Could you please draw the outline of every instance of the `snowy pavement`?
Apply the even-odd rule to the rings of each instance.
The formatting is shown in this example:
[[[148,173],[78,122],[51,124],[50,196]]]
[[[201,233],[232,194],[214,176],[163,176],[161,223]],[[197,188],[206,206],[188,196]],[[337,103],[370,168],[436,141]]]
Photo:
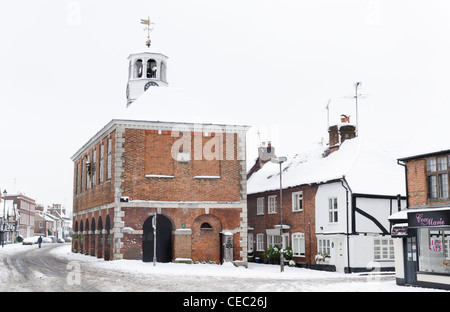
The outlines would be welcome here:
[[[9,289],[4,289],[0,286],[0,291],[35,291],[32,285],[42,285],[41,291],[52,291],[51,285],[58,284],[61,291],[109,291],[116,292],[121,291],[208,292],[364,292],[432,292],[441,290],[396,286],[394,275],[384,276],[370,276],[317,271],[308,269],[285,267],[285,271],[281,273],[280,266],[250,263],[248,268],[236,267],[231,264],[218,265],[206,264],[159,263],[155,265],[137,260],[126,260],[106,261],[90,256],[72,253],[70,244],[44,244],[42,249],[38,249],[38,245],[26,246],[17,244],[4,246],[0,251],[0,285],[9,285]],[[30,267],[31,272],[26,276],[28,288],[21,288],[20,284],[23,278],[17,279],[19,269],[13,266],[15,257],[20,259],[19,255],[38,258],[40,254],[49,258],[40,262],[51,261],[55,271],[58,266],[60,273],[54,274],[50,271],[39,271],[35,268]],[[31,280],[38,279],[37,283]]]

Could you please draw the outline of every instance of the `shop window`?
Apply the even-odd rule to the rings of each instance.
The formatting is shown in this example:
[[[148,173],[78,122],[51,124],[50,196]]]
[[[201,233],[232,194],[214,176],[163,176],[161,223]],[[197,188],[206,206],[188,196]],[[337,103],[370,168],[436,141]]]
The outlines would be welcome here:
[[[418,230],[419,265],[419,271],[426,272],[446,273],[450,275],[450,228],[434,229],[422,228]]]
[[[448,156],[440,156],[436,157],[427,159],[427,180],[428,200],[435,201],[441,199],[449,199],[449,175]]]

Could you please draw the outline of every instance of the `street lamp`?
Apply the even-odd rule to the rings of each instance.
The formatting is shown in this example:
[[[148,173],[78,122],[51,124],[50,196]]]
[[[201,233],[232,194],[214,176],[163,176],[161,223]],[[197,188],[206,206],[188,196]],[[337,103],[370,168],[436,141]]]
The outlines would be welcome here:
[[[277,163],[279,164],[280,172],[280,241],[281,245],[280,256],[280,272],[284,272],[284,258],[283,241],[283,237],[282,236],[283,232],[283,228],[282,207],[282,163],[286,162],[287,161],[287,157],[282,156],[280,157],[275,157],[271,158],[271,162],[273,163]]]
[[[3,212],[1,228],[1,241],[2,249],[4,246],[4,238],[6,222],[5,214],[6,208],[6,199],[7,193],[6,188],[3,192],[3,199],[4,203]]]

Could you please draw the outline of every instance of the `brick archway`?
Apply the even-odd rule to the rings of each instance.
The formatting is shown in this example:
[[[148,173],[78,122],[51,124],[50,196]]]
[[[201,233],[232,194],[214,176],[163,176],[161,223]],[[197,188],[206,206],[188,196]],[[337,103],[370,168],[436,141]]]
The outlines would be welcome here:
[[[220,263],[221,248],[220,239],[220,234],[222,230],[222,225],[219,219],[213,215],[205,215],[207,214],[198,216],[194,221],[192,228],[192,261],[204,261],[208,262],[212,261],[218,264]]]
[[[172,223],[170,219],[166,216],[161,214],[157,214],[156,219],[156,256],[158,262],[172,262]],[[154,216],[150,216],[145,220],[143,227],[143,238],[142,242],[143,260],[145,262],[149,262],[153,261],[154,249],[154,237],[153,228],[152,224]]]

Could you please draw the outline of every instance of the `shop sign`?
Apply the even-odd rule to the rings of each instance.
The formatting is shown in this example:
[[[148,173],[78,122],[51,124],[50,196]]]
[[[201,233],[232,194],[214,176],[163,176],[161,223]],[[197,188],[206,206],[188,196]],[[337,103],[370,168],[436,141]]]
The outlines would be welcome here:
[[[393,226],[392,229],[391,233],[391,237],[395,238],[402,237],[407,237],[408,235],[408,227],[406,226]]]
[[[408,221],[409,227],[437,227],[450,226],[450,209],[448,210],[440,210],[438,211],[434,210],[432,211],[408,212]]]

